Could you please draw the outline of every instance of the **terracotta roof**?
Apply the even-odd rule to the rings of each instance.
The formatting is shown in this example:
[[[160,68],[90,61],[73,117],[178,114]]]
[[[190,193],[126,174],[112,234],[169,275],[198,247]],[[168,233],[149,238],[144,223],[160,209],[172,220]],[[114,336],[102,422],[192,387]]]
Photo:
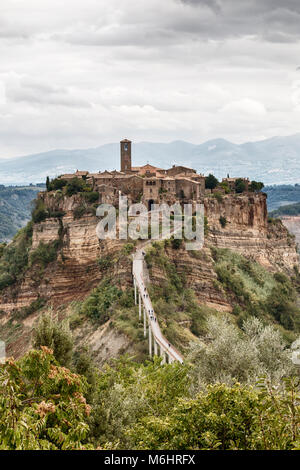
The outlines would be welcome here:
[[[184,176],[176,175],[175,178],[177,180],[184,180],[188,181],[193,184],[199,185],[200,183],[200,182],[193,180],[190,178],[186,176]]]
[[[133,178],[133,177],[142,179],[139,175],[135,175],[128,174],[124,175],[117,175],[113,178],[116,179],[126,179]]]
[[[191,170],[194,174],[195,170],[195,169],[188,167],[187,167],[183,165],[173,165],[172,167],[167,170],[168,171],[169,171],[176,168],[184,168],[182,169]]]

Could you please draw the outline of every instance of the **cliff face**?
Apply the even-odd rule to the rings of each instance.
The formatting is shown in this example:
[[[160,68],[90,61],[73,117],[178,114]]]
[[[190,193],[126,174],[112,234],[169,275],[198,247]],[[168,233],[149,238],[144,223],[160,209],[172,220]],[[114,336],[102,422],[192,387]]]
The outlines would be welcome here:
[[[31,253],[39,247],[41,242],[47,244],[57,241],[58,245],[57,258],[42,269],[34,264],[28,268],[21,282],[0,291],[0,322],[3,332],[10,321],[14,326],[19,322],[16,318],[16,311],[28,306],[38,299],[43,299],[55,308],[75,300],[82,300],[101,281],[106,273],[99,267],[98,258],[110,260],[109,274],[116,279],[123,290],[131,285],[131,259],[127,256],[119,256],[124,242],[117,240],[99,241],[96,234],[98,220],[83,200],[80,194],[68,197],[50,192],[39,195],[46,208],[54,215],[60,212],[60,217],[49,217],[45,221],[34,224],[33,231]],[[299,262],[294,239],[280,221],[268,224],[266,204],[266,196],[262,194],[242,195],[227,195],[220,198],[208,197],[204,199],[208,228],[204,249],[199,252],[188,252],[184,250],[169,250],[168,254],[174,262],[179,273],[184,273],[187,279],[187,285],[194,290],[200,304],[204,304],[222,311],[231,311],[232,307],[222,289],[218,286],[216,274],[214,270],[210,247],[229,248],[257,261],[271,271],[283,271],[290,274]],[[32,325],[38,314],[28,314],[21,322],[19,333],[11,342],[10,351],[16,355],[27,348]],[[86,337],[92,336],[91,343],[95,342],[95,348],[101,348],[101,356],[110,355],[108,344],[104,340],[105,334],[98,331],[97,335],[87,327]],[[114,351],[119,351],[117,345],[126,350],[126,341],[124,336],[114,337],[110,342],[115,345]],[[162,274],[158,269],[152,272],[152,282],[159,284]],[[77,335],[80,339],[83,331],[77,331]],[[81,207],[80,216],[75,217]]]
[[[207,242],[220,248],[227,248],[240,253],[247,257],[252,258],[271,271],[284,271],[289,274],[292,273],[294,266],[299,264],[299,258],[297,252],[294,238],[280,221],[268,221],[266,201],[266,195],[262,193],[256,194],[229,195],[225,196],[219,201],[215,198],[206,198],[204,202],[209,228],[209,233]],[[226,222],[223,228],[220,220],[221,216]]]
[[[50,305],[57,306],[75,300],[79,300],[85,297],[103,278],[103,272],[99,268],[98,261],[100,257],[109,257],[113,259],[118,251],[122,248],[122,244],[117,240],[108,240],[100,243],[96,235],[97,218],[90,214],[86,214],[77,219],[74,215],[74,211],[82,202],[80,196],[64,197],[57,201],[52,193],[42,193],[38,196],[43,199],[45,205],[52,213],[59,212],[65,212],[64,216],[59,218],[51,217],[42,222],[34,224],[30,254],[35,251],[41,243],[48,244],[56,241],[59,246],[56,260],[48,265],[41,271],[39,267],[33,266],[26,271],[23,281],[18,285],[1,292],[0,299],[0,310],[10,312],[29,305],[39,297],[47,299]],[[131,268],[130,263],[125,261],[125,263],[112,264],[111,275],[116,270],[119,277],[124,278],[125,286],[131,279]]]

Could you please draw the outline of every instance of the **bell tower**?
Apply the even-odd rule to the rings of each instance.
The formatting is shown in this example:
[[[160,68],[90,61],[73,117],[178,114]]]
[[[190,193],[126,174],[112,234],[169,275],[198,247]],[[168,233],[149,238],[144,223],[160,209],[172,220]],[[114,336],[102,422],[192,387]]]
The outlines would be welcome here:
[[[120,149],[121,165],[121,170],[122,172],[126,172],[131,171],[132,167],[131,160],[131,141],[126,139],[125,139],[120,142]]]

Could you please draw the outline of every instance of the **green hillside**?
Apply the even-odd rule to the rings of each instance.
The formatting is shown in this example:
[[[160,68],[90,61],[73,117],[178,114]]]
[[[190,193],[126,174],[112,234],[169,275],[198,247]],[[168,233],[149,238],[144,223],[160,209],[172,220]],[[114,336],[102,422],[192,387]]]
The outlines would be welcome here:
[[[31,216],[31,204],[39,191],[41,191],[43,185],[35,186],[11,186],[7,187],[3,185],[0,185],[0,242],[10,241],[19,229],[26,225]]]
[[[282,206],[275,210],[270,213],[270,216],[274,217],[278,217],[286,215],[291,216],[296,216],[300,215],[300,202],[296,203]]]

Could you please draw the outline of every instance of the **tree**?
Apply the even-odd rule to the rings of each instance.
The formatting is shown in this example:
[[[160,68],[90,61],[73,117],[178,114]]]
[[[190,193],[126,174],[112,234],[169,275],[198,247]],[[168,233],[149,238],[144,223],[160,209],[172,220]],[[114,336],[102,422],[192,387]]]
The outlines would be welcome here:
[[[49,190],[50,186],[50,181],[49,176],[47,176],[46,181],[46,188],[48,192],[50,189]]]
[[[260,390],[236,384],[231,387],[224,384],[217,384],[210,386],[194,398],[179,399],[177,405],[165,416],[158,415],[145,418],[141,421],[129,432],[135,440],[135,449],[172,449],[183,450],[187,449],[208,450],[279,450],[298,449],[300,435],[299,380],[291,379],[286,382],[282,395],[265,381],[260,384]]]
[[[218,184],[219,183],[217,178],[212,174],[209,174],[205,179],[205,188],[208,189],[215,189]]]
[[[53,354],[58,363],[63,366],[70,366],[73,352],[73,339],[67,322],[57,322],[49,313],[42,316],[38,324],[33,333],[33,345],[35,349],[45,346],[53,350]]]
[[[242,178],[238,178],[235,182],[235,189],[236,193],[243,193],[246,189],[246,184]]]
[[[42,199],[37,199],[35,202],[35,206],[32,212],[32,220],[34,223],[38,223],[43,221],[48,217],[48,213],[45,207],[45,205]]]
[[[87,420],[90,413],[90,406],[86,404],[83,394],[86,386],[85,380],[64,367],[60,367],[54,358],[52,350],[43,346],[40,351],[32,350],[17,361],[10,359],[0,366],[0,450],[61,450],[92,449],[91,444],[84,444],[89,431]]]
[[[264,186],[264,183],[261,182],[251,181],[251,184],[249,186],[249,191],[254,192],[258,192],[262,190]]]
[[[76,177],[73,177],[70,182],[67,183],[66,190],[66,194],[69,196],[71,196],[79,192],[82,192],[86,186],[85,182],[82,180]]]
[[[194,343],[191,347],[190,353],[188,357],[194,365],[193,371],[194,387],[197,392],[207,384],[222,382],[232,386],[237,381],[241,383],[254,384],[262,376],[266,376],[275,384],[279,384],[283,377],[293,372],[293,365],[290,359],[290,354],[278,330],[271,326],[265,326],[258,318],[251,318],[243,323],[242,331],[226,318],[221,319],[211,316],[207,321],[207,341]]]

